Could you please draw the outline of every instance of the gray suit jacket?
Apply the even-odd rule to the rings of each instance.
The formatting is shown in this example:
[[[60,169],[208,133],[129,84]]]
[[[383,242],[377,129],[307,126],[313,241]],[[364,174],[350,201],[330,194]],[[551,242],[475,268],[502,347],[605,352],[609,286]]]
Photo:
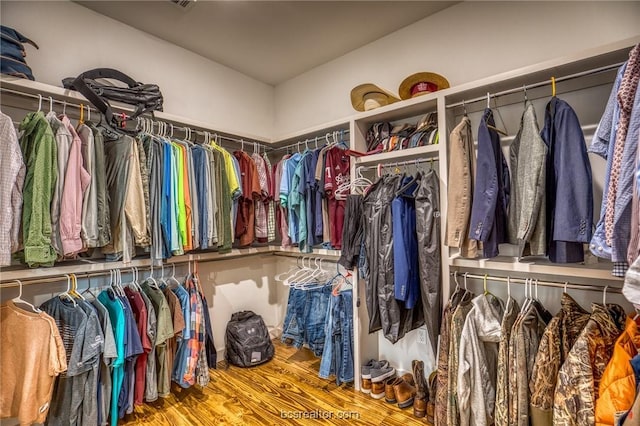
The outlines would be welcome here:
[[[530,255],[545,255],[546,247],[546,213],[545,190],[547,146],[541,137],[533,104],[527,101],[525,105],[525,110],[522,116],[520,129],[510,147],[511,195],[509,207],[508,235],[511,243],[519,245],[519,256]]]

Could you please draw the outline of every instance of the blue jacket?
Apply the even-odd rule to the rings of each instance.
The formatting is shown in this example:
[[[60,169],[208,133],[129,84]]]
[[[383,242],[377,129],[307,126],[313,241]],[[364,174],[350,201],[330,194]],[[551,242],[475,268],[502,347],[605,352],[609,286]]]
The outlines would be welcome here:
[[[593,215],[592,175],[583,133],[575,111],[563,100],[553,97],[545,107],[545,124],[541,135],[548,147],[546,191],[547,219],[547,244],[549,257],[552,262],[563,263],[580,262],[584,260],[583,243],[588,243],[592,237]]]
[[[491,109],[487,108],[482,117],[478,131],[478,151],[476,177],[473,199],[469,234],[469,238],[483,242],[483,256],[489,259],[498,255],[498,244],[508,242],[507,208],[509,204],[510,185],[509,170],[500,145],[500,139],[498,133],[487,126],[495,127],[495,123]]]

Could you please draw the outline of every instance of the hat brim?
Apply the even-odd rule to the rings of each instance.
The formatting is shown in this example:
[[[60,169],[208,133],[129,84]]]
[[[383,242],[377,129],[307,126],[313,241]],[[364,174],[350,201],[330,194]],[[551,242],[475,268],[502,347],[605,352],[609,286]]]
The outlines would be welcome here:
[[[358,111],[365,111],[365,95],[372,93],[377,93],[381,94],[385,96],[387,100],[387,104],[392,104],[401,100],[392,93],[373,84],[369,83],[365,83],[354,87],[351,91],[351,102],[354,109]]]
[[[417,84],[423,82],[427,82],[435,84],[437,86],[437,90],[445,89],[450,87],[448,80],[443,76],[436,73],[428,72],[419,72],[409,76],[403,80],[399,87],[399,95],[402,100],[411,99],[411,89]]]

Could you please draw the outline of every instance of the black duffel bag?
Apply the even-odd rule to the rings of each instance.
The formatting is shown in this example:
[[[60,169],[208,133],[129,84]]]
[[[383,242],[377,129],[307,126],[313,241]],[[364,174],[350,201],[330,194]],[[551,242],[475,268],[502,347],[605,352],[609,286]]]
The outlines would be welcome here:
[[[241,311],[233,314],[226,328],[226,359],[229,364],[241,367],[250,367],[261,364],[270,360],[273,358],[275,351],[268,329],[261,316],[258,315],[251,311]]]
[[[124,128],[126,120],[133,120],[142,114],[151,111],[162,111],[163,105],[163,97],[158,84],[144,84],[136,81],[122,72],[108,68],[98,68],[81,73],[78,77],[65,78],[62,82],[65,88],[80,92],[103,114],[108,125],[126,132]],[[135,106],[135,111],[125,117],[113,113],[109,101],[115,101]],[[121,81],[125,86],[100,82],[98,79],[107,79]]]

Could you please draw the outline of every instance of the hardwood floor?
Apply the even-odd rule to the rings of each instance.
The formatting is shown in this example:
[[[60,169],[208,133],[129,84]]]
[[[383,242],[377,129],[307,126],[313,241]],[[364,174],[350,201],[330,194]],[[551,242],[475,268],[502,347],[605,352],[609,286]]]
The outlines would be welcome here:
[[[419,424],[425,421],[413,417],[411,408],[403,410],[382,400],[375,400],[351,387],[337,387],[334,380],[320,379],[317,374],[321,360],[306,349],[297,350],[275,341],[276,355],[273,360],[264,365],[249,369],[234,367],[223,369],[211,370],[211,383],[204,389],[197,387],[182,389],[173,383],[171,397],[138,407],[119,424],[124,425],[169,425],[173,426],[246,425],[342,425],[351,424],[392,426],[396,425]],[[312,418],[284,418],[288,416],[299,416],[307,413]]]

